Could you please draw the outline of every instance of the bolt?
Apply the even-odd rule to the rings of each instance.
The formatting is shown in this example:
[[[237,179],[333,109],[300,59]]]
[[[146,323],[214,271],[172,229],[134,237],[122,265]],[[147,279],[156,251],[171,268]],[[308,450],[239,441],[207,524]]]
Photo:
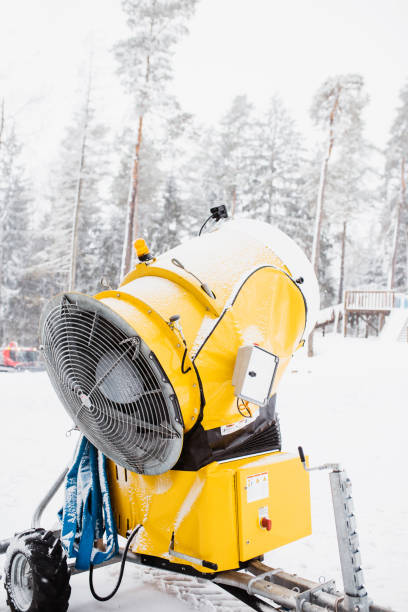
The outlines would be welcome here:
[[[251,543],[250,542],[248,539],[246,542],[247,545]]]
[[[120,293],[117,293],[116,295],[119,299],[120,297]]]
[[[150,308],[148,311],[148,314],[151,314],[152,312],[152,311]]]

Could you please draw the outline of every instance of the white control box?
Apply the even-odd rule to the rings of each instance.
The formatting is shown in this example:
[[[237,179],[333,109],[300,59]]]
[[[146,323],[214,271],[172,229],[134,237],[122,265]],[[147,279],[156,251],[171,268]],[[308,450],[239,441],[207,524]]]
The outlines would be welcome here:
[[[234,371],[232,379],[232,383],[235,388],[235,396],[244,400],[246,400],[259,406],[263,406],[267,403],[271,390],[279,359],[277,356],[256,345],[244,345],[238,351]]]

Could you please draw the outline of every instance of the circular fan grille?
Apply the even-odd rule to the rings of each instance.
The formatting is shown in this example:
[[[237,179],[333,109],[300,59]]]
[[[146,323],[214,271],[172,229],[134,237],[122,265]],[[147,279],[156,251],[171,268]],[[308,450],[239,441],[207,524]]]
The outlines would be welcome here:
[[[159,474],[171,469],[179,457],[183,441],[183,422],[176,395],[164,371],[154,354],[130,326],[109,308],[92,298],[79,294],[67,294],[53,299],[44,312],[40,325],[41,343],[49,376],[66,409],[84,435],[101,451],[120,465],[134,472],[145,474]]]

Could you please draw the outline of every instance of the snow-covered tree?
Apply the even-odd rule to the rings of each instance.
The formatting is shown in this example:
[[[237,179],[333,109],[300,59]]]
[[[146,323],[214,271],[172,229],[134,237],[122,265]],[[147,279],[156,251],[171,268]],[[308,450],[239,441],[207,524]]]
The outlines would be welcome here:
[[[3,140],[5,125],[5,102],[4,98],[2,98],[0,108],[0,148],[1,150]]]
[[[43,232],[45,248],[34,261],[33,271],[40,275],[45,272],[52,275],[59,290],[63,289],[88,290],[95,285],[95,277],[100,276],[102,261],[102,230],[106,216],[103,206],[105,200],[104,191],[107,170],[110,159],[107,143],[107,128],[96,121],[94,109],[91,104],[89,86],[88,82],[85,100],[82,106],[67,129],[61,145],[59,157],[53,168],[50,200],[51,208],[49,216],[49,224],[44,226]]]
[[[389,289],[408,287],[408,217],[406,188],[408,167],[408,81],[400,91],[400,104],[391,128],[391,132],[386,152],[386,188],[387,204],[391,213],[392,223],[392,235],[391,258],[388,280]]]
[[[3,105],[2,118],[0,161],[0,343],[15,340],[21,343],[32,339],[31,326],[33,303],[27,281],[26,270],[31,260],[32,254],[32,241],[29,229],[29,220],[32,205],[29,186],[20,159],[21,147],[16,134],[15,127],[9,120],[7,123]]]
[[[301,188],[302,200],[306,206],[306,210],[302,209],[304,217],[304,228],[303,239],[301,233],[297,238],[298,243],[305,251],[310,260],[311,258],[313,239],[313,216],[315,211],[316,199],[316,195],[319,187],[322,150],[319,148],[311,154],[310,159],[305,160],[302,170],[302,174],[303,182]],[[330,223],[323,223],[321,228],[319,266],[319,277],[320,297],[321,307],[329,306],[334,304],[336,300],[336,282],[333,261],[334,257],[333,248],[335,237],[331,231]],[[326,198],[329,202],[335,197],[336,189],[339,185],[328,179],[326,186]]]
[[[130,186],[128,198],[125,235],[121,271],[123,277],[130,269],[133,251],[133,243],[138,231],[138,212],[140,172],[140,165],[142,157],[142,145],[147,115],[154,116],[168,97],[167,86],[172,77],[172,57],[177,43],[187,32],[187,24],[194,11],[198,0],[122,0],[122,6],[127,18],[130,35],[115,46],[115,53],[119,66],[118,70],[125,88],[132,95],[137,127],[133,145]]]
[[[321,128],[325,142],[325,148],[321,165],[319,185],[317,196],[312,252],[312,262],[317,274],[319,267],[320,240],[325,200],[325,194],[330,160],[335,146],[345,143],[346,137],[361,129],[361,112],[367,102],[367,98],[363,90],[363,78],[357,74],[348,74],[329,78],[321,86],[314,97],[311,109],[311,117],[316,126]]]
[[[328,78],[317,91],[311,107],[311,116],[316,126],[321,129],[324,139],[323,157],[321,163],[319,183],[316,200],[314,228],[311,261],[318,277],[319,271],[322,228],[328,179],[329,166],[334,150],[342,144],[346,149],[346,143],[356,131],[359,132],[361,128],[361,113],[368,100],[363,89],[363,78],[357,74],[347,74]],[[313,334],[309,338],[308,353],[313,356]]]
[[[266,112],[254,122],[254,136],[251,152],[250,210],[265,221],[276,224],[295,239],[305,243],[306,226],[309,221],[307,208],[302,189],[303,180],[302,173],[302,167],[304,163],[304,150],[302,140],[293,120],[279,97],[275,96],[270,101]]]
[[[230,107],[221,120],[218,133],[218,148],[215,152],[217,158],[216,173],[214,177],[214,189],[218,199],[222,200],[227,206],[232,217],[237,212],[248,210],[248,195],[250,191],[252,142],[255,136],[253,128],[253,106],[245,95],[235,97]]]
[[[79,157],[76,184],[75,195],[73,206],[73,214],[71,234],[70,262],[69,267],[68,288],[70,292],[75,289],[77,272],[78,244],[78,239],[80,224],[80,216],[85,175],[85,171],[87,147],[87,142],[90,118],[90,106],[91,84],[92,73],[90,66],[86,88],[85,99],[82,114],[82,121],[79,148]]]
[[[178,244],[189,235],[189,219],[183,204],[177,185],[176,180],[171,174],[167,179],[161,202],[157,208],[156,213],[151,220],[150,233],[150,244],[154,253],[160,253],[170,249]]]
[[[130,132],[126,129],[116,137],[113,148],[117,162],[117,170],[113,174],[110,189],[110,197],[107,206],[107,219],[104,230],[105,273],[112,283],[117,285],[123,277],[121,271],[121,260],[123,252],[123,237],[125,229],[129,189],[129,177],[131,170],[132,159],[131,152],[133,148]],[[139,166],[139,211],[138,232],[152,245],[151,241],[153,229],[158,220],[163,188],[165,184],[165,173],[161,166],[161,139],[153,142],[146,136],[141,144],[142,153]]]

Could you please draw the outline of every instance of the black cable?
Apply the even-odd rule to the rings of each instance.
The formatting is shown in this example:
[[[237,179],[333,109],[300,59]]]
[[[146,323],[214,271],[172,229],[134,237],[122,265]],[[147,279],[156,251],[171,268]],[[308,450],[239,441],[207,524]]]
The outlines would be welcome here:
[[[213,216],[212,213],[206,220],[202,226],[201,226],[198,236],[200,236],[204,228],[210,219],[214,217]]]
[[[241,398],[237,398],[237,410],[242,417],[247,418],[251,418],[252,414],[249,408]],[[245,414],[244,410],[245,411],[247,412]],[[240,404],[239,402],[241,402],[241,406]]]
[[[248,275],[243,281],[236,292],[232,300],[227,307],[225,307],[212,329],[202,343],[196,352],[194,358],[192,359],[193,365],[204,346],[210,338],[215,331],[218,326],[221,322],[223,318],[229,310],[235,303],[242,289],[251,276],[260,270],[266,268],[271,268],[283,272],[295,286],[298,289],[302,296],[305,308],[306,317],[305,318],[305,325],[303,331],[303,335],[306,328],[308,313],[308,309],[306,300],[304,295],[302,291],[297,283],[289,274],[277,267],[272,265],[263,265],[258,267],[251,271]]]
[[[184,351],[183,358],[182,357],[181,372],[184,374],[188,373],[191,369],[191,366],[186,369],[186,370],[184,369],[186,356],[187,356],[187,346]]]
[[[91,562],[89,573],[89,585],[91,593],[95,599],[102,602],[110,600],[117,592],[121,584],[123,576],[127,555],[132,541],[140,529],[142,525],[139,525],[135,528],[134,528],[128,539],[126,544],[121,562],[119,575],[118,580],[115,587],[111,593],[106,596],[100,596],[95,592],[93,584],[93,572],[94,566]]]

